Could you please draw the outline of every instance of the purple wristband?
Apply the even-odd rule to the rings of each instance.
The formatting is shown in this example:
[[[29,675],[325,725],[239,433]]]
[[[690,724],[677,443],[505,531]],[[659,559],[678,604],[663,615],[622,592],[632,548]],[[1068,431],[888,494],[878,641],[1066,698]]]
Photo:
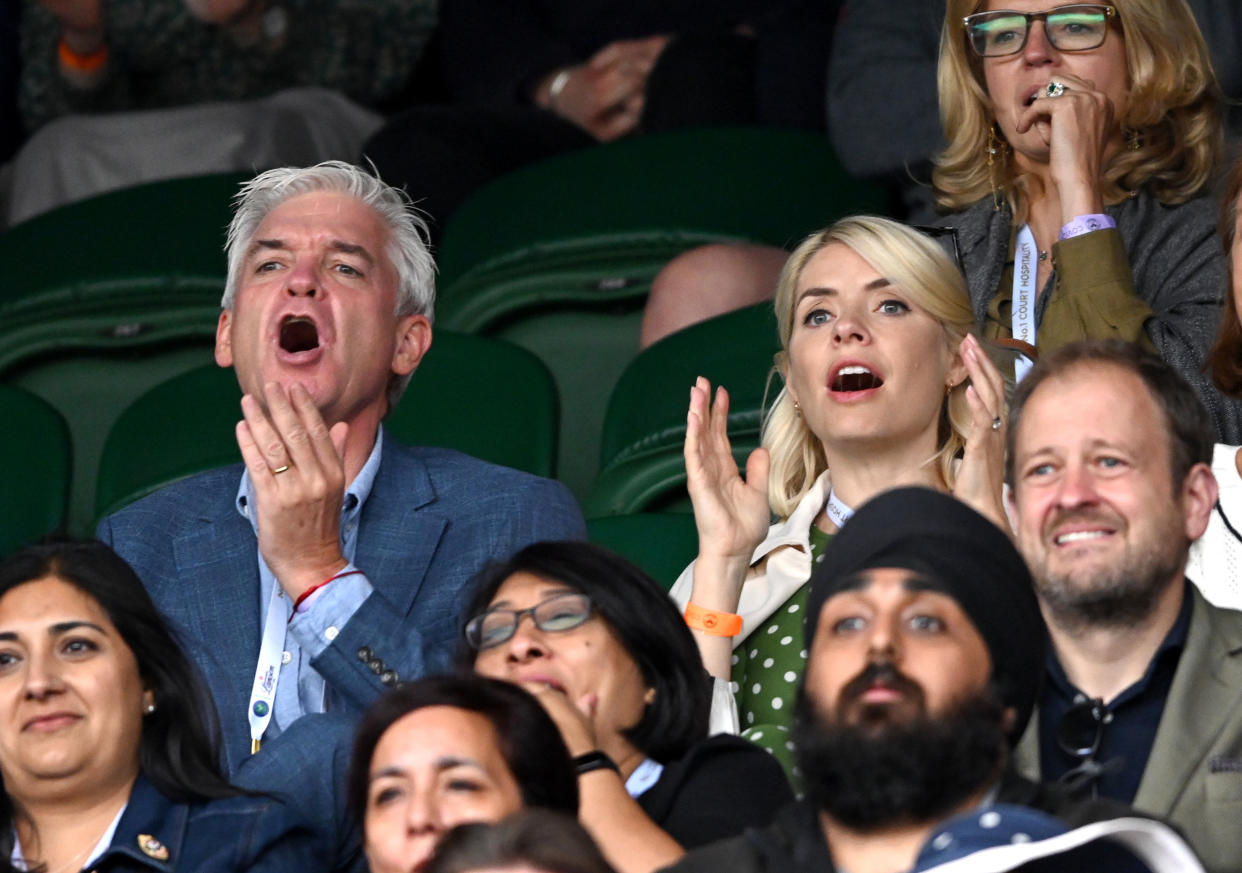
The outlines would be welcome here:
[[[1098,230],[1116,228],[1116,222],[1109,216],[1105,214],[1088,214],[1075,217],[1061,228],[1058,238],[1063,241]]]

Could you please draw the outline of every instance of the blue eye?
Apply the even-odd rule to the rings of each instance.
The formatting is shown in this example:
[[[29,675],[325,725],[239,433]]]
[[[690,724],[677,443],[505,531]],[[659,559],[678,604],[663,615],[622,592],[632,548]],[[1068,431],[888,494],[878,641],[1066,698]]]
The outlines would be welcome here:
[[[833,623],[831,627],[833,632],[839,634],[856,632],[864,629],[866,624],[865,620],[861,617],[857,616],[851,616],[839,620]]]
[[[879,306],[879,311],[888,315],[895,315],[904,313],[910,311],[910,307],[902,301],[893,299],[889,299],[881,302]]]
[[[803,319],[803,323],[808,326],[821,326],[829,322],[832,318],[832,314],[822,309],[815,309],[808,313]]]
[[[923,632],[939,632],[944,630],[945,626],[943,621],[937,617],[929,615],[916,615],[910,619],[909,624],[912,629]]]

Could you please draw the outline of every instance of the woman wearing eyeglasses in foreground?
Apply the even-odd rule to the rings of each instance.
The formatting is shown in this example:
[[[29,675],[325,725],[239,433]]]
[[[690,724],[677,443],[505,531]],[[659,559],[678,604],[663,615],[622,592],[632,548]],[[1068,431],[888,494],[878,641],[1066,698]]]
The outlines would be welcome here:
[[[662,587],[638,568],[609,551],[583,542],[547,542],[530,545],[507,561],[487,567],[477,579],[467,610],[465,661],[480,673],[518,683],[535,695],[556,722],[577,767],[580,798],[579,818],[613,865],[623,873],[648,873],[675,861],[685,850],[763,824],[792,796],[779,765],[764,751],[734,736],[707,736],[711,687],[690,634]]]
[[[881,491],[916,484],[951,492],[1002,527],[1007,524],[1002,505],[1005,382],[972,331],[974,320],[962,277],[940,244],[926,235],[889,219],[855,216],[807,238],[789,258],[777,284],[775,307],[782,348],[775,365],[784,384],[764,422],[761,446],[747,460],[745,480],[739,474],[725,429],[729,395],[719,387],[713,402],[704,378],[691,389],[685,448],[688,483],[699,539],[699,555],[671,590],[692,628],[706,668],[718,681],[714,729],[739,731],[781,754],[805,657],[802,631],[808,579],[831,538],[859,506]],[[737,684],[744,725],[729,704],[729,679]]]
[[[203,683],[174,640],[132,569],[103,543],[63,541],[26,548],[0,563],[0,768],[5,792],[0,807],[0,870],[63,873],[80,870],[105,871],[314,871],[312,835],[294,822],[279,803],[269,798],[245,796],[222,777],[211,738],[216,717]]]
[[[475,822],[496,822],[521,809],[544,808],[573,815],[578,811],[576,776],[556,726],[532,696],[509,684],[468,674],[425,678],[397,687],[371,706],[356,731],[346,798],[353,818],[360,822],[370,873],[413,873],[424,870],[444,832],[457,825]]]

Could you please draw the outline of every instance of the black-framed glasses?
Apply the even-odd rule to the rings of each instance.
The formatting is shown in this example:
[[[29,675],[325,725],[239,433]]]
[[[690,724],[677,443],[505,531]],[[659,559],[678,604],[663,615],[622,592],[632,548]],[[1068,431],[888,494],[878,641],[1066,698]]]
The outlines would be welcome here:
[[[1105,727],[1113,721],[1113,713],[1108,710],[1102,699],[1081,697],[1065,712],[1057,726],[1056,739],[1061,750],[1079,760],[1079,764],[1062,775],[1058,781],[1075,793],[1090,785],[1106,773],[1116,769],[1114,762],[1099,763],[1098,756]]]
[[[1032,21],[1043,20],[1047,38],[1053,47],[1061,51],[1086,51],[1100,46],[1106,38],[1110,19],[1118,16],[1115,6],[1100,4],[1073,4],[1053,8],[1044,12],[1021,12],[1010,10],[999,10],[977,13],[963,17],[963,24],[969,43],[976,54],[982,57],[995,57],[1016,54],[1023,49],[1027,41]]]
[[[911,228],[937,240],[945,250],[947,254],[951,254],[958,271],[964,274],[965,272],[961,256],[957,231],[954,226],[940,226],[910,225]],[[945,245],[944,240],[948,239],[950,245]]]
[[[584,593],[567,592],[554,595],[527,609],[515,610],[500,608],[490,609],[470,619],[464,629],[465,639],[475,650],[484,650],[501,644],[512,638],[522,618],[529,615],[538,629],[547,632],[568,631],[581,625],[591,616],[592,606],[590,598]]]

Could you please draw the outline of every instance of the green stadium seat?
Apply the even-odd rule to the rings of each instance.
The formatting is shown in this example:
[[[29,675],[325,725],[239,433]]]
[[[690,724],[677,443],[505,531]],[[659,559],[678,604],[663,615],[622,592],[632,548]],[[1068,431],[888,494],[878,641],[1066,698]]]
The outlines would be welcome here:
[[[66,516],[72,462],[68,430],[63,418],[48,404],[36,396],[11,386],[0,385],[0,457],[0,557],[63,526]]]
[[[728,428],[735,456],[741,462],[758,444],[765,396],[769,389],[768,375],[779,347],[775,317],[771,303],[763,303],[720,316],[672,334],[638,355],[623,372],[610,398],[601,439],[600,473],[583,504],[588,517],[644,512],[688,510],[683,449],[689,390],[697,376],[706,376],[714,386],[723,384],[731,395]],[[774,394],[780,383],[776,376],[770,389]]]
[[[682,571],[697,556],[698,540],[693,515],[686,513],[640,513],[587,519],[588,539],[593,543],[606,547],[630,560],[667,588],[671,587]]]

